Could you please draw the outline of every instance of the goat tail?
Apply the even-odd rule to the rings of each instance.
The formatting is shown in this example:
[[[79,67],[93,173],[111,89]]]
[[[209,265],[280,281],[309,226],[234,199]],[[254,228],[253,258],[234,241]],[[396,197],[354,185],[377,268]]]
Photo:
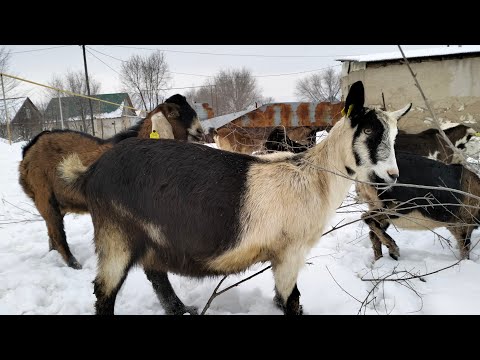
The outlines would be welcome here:
[[[74,189],[83,193],[82,188],[83,188],[82,183],[83,184],[84,175],[88,169],[88,167],[84,165],[79,157],[77,153],[72,153],[67,156],[61,161],[57,167],[58,174],[61,179],[70,187]]]

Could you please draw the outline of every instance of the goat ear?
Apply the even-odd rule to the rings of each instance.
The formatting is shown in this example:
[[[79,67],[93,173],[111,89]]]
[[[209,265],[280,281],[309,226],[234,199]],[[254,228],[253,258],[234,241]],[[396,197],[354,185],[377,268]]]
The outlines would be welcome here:
[[[352,118],[363,109],[365,100],[365,96],[364,87],[362,81],[357,81],[351,85],[350,89],[347,96],[344,109],[342,110],[342,114],[347,117]]]
[[[412,106],[412,103],[409,104],[401,109],[390,113],[394,119],[398,121],[401,118],[409,112]]]
[[[179,112],[177,111],[172,111],[168,113],[167,117],[170,118],[175,118],[179,117]]]

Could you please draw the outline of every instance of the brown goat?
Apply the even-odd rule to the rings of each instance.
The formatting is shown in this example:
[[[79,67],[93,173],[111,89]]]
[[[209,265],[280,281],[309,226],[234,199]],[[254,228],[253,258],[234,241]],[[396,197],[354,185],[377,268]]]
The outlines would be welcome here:
[[[310,147],[316,144],[316,132],[321,130],[321,126],[300,126],[292,128],[286,130],[287,137],[291,140],[306,146]]]
[[[264,140],[260,139],[254,138],[245,133],[242,133],[241,129],[221,128],[213,131],[213,137],[217,147],[223,150],[240,153],[249,154],[263,149]]]
[[[274,151],[289,151],[295,153],[299,153],[305,151],[316,144],[316,130],[310,129],[308,133],[305,133],[309,142],[307,144],[303,144],[293,140],[286,134],[284,127],[281,126],[274,129],[270,134],[265,142],[264,146],[266,150],[266,153]]]
[[[268,135],[270,130],[265,129],[264,133],[251,133],[239,127],[235,128],[226,127],[216,130],[212,128],[209,133],[212,137],[218,148],[233,152],[248,154],[255,154],[262,153],[268,150],[265,146],[265,141],[268,141]],[[300,146],[305,145],[310,148],[315,142],[315,128],[309,127],[297,127],[299,128],[287,129],[286,132],[288,138],[298,142]]]
[[[160,135],[171,133],[176,140],[189,140],[198,139],[203,134],[203,130],[195,112],[181,95],[175,95],[158,106],[136,125],[110,138],[105,140],[91,136],[85,133],[69,130],[62,130],[44,131],[31,140],[23,149],[23,158],[19,166],[19,181],[24,191],[33,201],[39,212],[47,224],[50,250],[57,250],[69,266],[76,269],[80,269],[81,265],[72,254],[66,240],[63,218],[66,213],[88,213],[85,200],[82,195],[69,189],[59,177],[56,170],[59,163],[67,156],[73,153],[77,153],[83,165],[88,166],[96,160],[106,151],[123,140],[131,137],[148,138],[152,130],[152,118]],[[165,119],[171,125],[170,129]]]

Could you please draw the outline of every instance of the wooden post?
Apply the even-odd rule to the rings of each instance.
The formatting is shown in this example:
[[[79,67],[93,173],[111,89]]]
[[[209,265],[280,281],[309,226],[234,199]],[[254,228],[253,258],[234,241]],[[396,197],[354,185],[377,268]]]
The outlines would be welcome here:
[[[63,131],[64,128],[64,124],[62,108],[60,93],[60,91],[58,91],[59,101],[59,108],[61,120],[61,127]]]
[[[7,107],[5,91],[4,87],[3,74],[0,74],[2,89],[3,96],[4,102],[5,114],[7,127],[7,131],[9,143],[10,146],[11,144],[11,140],[10,121],[8,115],[8,111]]]

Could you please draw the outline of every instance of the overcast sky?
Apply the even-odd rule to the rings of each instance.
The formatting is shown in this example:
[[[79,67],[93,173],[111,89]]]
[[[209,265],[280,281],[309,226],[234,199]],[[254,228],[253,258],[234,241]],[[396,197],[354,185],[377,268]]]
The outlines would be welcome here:
[[[87,64],[89,74],[101,82],[101,93],[109,93],[122,91],[119,75],[121,60],[126,60],[133,54],[145,55],[150,54],[152,49],[164,50],[169,67],[173,77],[172,86],[178,88],[202,85],[206,77],[174,73],[184,73],[200,75],[213,75],[222,69],[247,67],[256,76],[264,96],[270,96],[279,102],[296,101],[294,93],[296,81],[312,73],[308,71],[334,66],[335,70],[339,71],[342,64],[334,59],[343,56],[399,51],[397,45],[181,45],[177,46],[166,45],[90,45],[87,48]],[[14,75],[45,84],[49,82],[53,74],[63,75],[67,70],[84,70],[82,48],[77,45],[58,47],[60,45],[5,45],[11,51],[10,72]],[[43,90],[37,86],[29,85],[22,89],[22,95],[29,96],[35,101],[42,97]],[[402,45],[403,49],[416,49],[447,46],[445,45]],[[166,95],[184,92],[189,89],[172,89]],[[290,75],[279,75],[299,72],[308,72],[306,73]]]

